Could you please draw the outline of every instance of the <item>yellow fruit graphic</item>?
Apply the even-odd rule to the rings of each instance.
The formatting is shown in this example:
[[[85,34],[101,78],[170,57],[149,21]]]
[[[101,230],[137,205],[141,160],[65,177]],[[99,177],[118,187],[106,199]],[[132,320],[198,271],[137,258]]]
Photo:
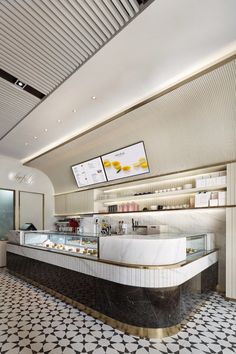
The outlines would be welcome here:
[[[112,164],[113,167],[118,170],[119,169],[121,169],[121,166],[119,161],[113,161]]]
[[[122,170],[124,171],[128,171],[132,168],[128,165],[126,165],[122,167]]]
[[[142,157],[143,158],[139,158],[139,162],[142,163],[146,162],[146,159]]]
[[[148,166],[147,162],[144,162],[139,165],[143,168],[147,168]]]
[[[138,162],[136,163],[135,163],[132,165],[136,168],[140,166],[140,163]]]
[[[119,161],[118,161],[113,161],[112,164],[114,167],[121,164],[120,163]]]
[[[112,166],[111,165],[110,161],[108,160],[104,160],[103,164],[105,168]]]

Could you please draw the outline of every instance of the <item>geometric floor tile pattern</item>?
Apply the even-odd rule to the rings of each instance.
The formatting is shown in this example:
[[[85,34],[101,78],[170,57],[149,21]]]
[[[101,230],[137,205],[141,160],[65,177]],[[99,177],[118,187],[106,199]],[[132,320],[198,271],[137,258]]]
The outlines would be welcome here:
[[[57,354],[76,354],[80,353],[99,354],[119,354],[123,353],[144,354],[164,354],[169,353],[188,354],[192,353],[197,354],[211,353],[228,354],[236,354],[236,303],[225,301],[223,297],[215,293],[211,293],[201,308],[197,310],[177,335],[159,340],[152,340],[128,335],[105,324],[40,290],[9,274],[6,269],[0,269],[0,354],[32,354],[36,353]]]

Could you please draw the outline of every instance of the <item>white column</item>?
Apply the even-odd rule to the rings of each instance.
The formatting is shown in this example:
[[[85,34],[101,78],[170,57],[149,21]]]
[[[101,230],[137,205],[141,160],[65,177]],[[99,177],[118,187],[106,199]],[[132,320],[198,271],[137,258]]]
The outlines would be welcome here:
[[[236,206],[231,208],[227,208],[226,213],[226,298],[236,299]],[[227,205],[236,205],[236,163],[232,163],[227,165]]]

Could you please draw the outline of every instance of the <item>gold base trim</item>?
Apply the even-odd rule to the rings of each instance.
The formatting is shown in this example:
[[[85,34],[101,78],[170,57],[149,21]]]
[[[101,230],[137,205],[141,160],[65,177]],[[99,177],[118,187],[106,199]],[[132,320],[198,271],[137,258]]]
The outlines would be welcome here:
[[[26,277],[16,272],[8,270],[10,274],[11,274],[31,284],[36,287],[37,287],[55,297],[75,307],[89,315],[97,319],[98,319],[114,328],[131,335],[148,338],[149,339],[153,338],[160,339],[174,335],[178,333],[181,328],[181,323],[174,326],[163,328],[147,328],[130,325],[119,321],[114,319],[99,312],[89,307],[69,298],[69,297],[63,295],[56,291],[38,283],[33,280]]]

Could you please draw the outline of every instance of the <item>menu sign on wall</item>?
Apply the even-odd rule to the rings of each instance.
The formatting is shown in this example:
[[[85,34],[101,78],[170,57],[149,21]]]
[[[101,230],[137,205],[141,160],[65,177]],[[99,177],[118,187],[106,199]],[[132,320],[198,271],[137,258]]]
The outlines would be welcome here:
[[[72,166],[72,168],[78,187],[84,187],[86,186],[104,182],[107,181],[102,162],[100,157],[95,158],[76,165]]]
[[[150,172],[147,160],[143,141],[138,143],[134,144],[112,152],[102,156],[102,160],[105,171],[108,181],[134,176]]]

